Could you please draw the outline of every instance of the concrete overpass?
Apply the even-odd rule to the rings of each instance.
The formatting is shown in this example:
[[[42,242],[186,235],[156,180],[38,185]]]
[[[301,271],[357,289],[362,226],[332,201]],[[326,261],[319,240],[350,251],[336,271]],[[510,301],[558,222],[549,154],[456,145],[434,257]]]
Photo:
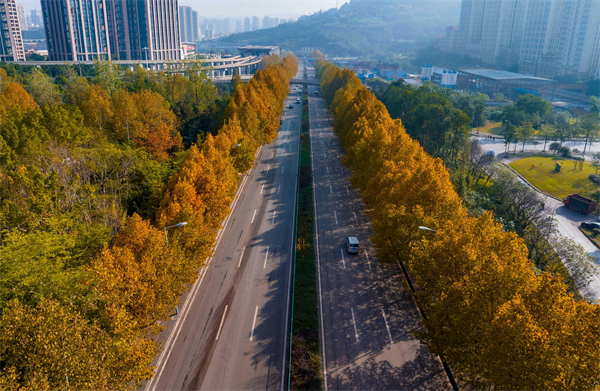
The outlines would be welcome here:
[[[213,57],[194,60],[118,60],[110,61],[114,64],[129,68],[133,70],[135,66],[140,66],[155,70],[161,70],[169,72],[176,72],[183,71],[191,61],[197,61],[207,66],[210,73],[210,78],[217,78],[232,75],[235,69],[241,75],[251,75],[254,71],[260,67],[261,57],[257,56],[253,56],[243,57],[238,55],[231,57]],[[65,65],[94,65],[96,61],[11,61],[11,63],[23,66],[42,66]]]
[[[290,80],[290,84],[298,84],[308,86],[316,86],[320,87],[320,83],[318,79],[313,79],[308,79],[307,80],[303,79],[292,79]]]

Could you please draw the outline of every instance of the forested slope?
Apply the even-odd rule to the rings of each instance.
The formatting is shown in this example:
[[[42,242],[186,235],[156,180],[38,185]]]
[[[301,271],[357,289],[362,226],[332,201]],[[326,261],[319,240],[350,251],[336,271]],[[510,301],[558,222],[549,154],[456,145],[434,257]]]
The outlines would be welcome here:
[[[260,45],[278,45],[288,50],[298,50],[304,47],[316,48],[329,55],[350,56],[386,56],[392,53],[403,52],[412,46],[411,41],[429,41],[444,33],[446,26],[458,24],[460,8],[460,2],[454,1],[447,2],[427,1],[422,2],[389,0],[368,1],[364,0],[353,0],[338,9],[333,8],[327,11],[301,17],[298,21],[281,25],[274,28],[232,35],[220,40],[230,43],[246,43]]]
[[[38,69],[27,75],[0,70],[0,387],[4,389],[126,389],[152,375],[151,363],[158,349],[151,337],[160,330],[156,322],[169,316],[182,293],[195,279],[210,250],[222,220],[228,213],[240,176],[252,166],[257,147],[275,137],[290,79],[298,70],[296,57],[276,58],[245,85],[235,78],[233,97],[217,97],[213,86],[197,63],[189,63],[185,74],[148,74],[142,69],[124,73],[111,63],[99,63],[92,84],[69,68],[57,81]],[[163,227],[183,222],[188,225],[170,230],[167,246]],[[202,130],[185,124],[209,124]]]

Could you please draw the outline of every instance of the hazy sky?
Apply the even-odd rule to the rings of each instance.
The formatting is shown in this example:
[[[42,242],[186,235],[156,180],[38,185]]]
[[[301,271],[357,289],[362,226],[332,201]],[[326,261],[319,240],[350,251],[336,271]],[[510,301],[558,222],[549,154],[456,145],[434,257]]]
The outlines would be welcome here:
[[[223,17],[227,16],[236,17],[250,16],[254,15],[261,16],[266,15],[285,18],[294,17],[316,12],[321,9],[326,10],[336,6],[336,0],[179,0],[180,5],[190,6],[202,16],[213,17]],[[17,0],[17,3],[23,4],[28,15],[31,9],[41,9],[40,0]],[[339,6],[349,1],[347,0],[339,0]]]
[[[260,16],[267,15],[275,17],[296,17],[307,14],[316,12],[322,9],[326,10],[336,6],[336,0],[179,0],[180,5],[190,6],[202,16],[215,17],[230,16],[234,17],[249,16],[255,15]],[[348,0],[339,0],[340,6]]]

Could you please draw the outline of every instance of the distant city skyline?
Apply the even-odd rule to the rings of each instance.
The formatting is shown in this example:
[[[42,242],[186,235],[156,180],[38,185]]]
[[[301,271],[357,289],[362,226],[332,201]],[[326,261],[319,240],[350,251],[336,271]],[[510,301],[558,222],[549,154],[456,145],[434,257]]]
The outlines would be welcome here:
[[[303,15],[314,13],[322,9],[324,11],[336,6],[336,0],[259,0],[179,0],[179,6],[191,6],[201,17],[222,18],[230,17],[239,18],[255,15],[261,17],[267,15],[272,17],[297,18]],[[17,0],[16,2],[23,5],[27,16],[34,9],[42,10],[40,0]],[[341,6],[350,0],[339,0],[338,5]]]

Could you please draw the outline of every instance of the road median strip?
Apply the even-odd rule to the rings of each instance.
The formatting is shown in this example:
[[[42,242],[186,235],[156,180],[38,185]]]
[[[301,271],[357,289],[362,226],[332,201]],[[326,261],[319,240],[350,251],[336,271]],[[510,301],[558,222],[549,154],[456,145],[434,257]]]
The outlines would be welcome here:
[[[314,234],[314,215],[312,185],[309,126],[308,97],[306,88],[303,94],[301,132],[301,143],[298,202],[297,208],[297,229],[294,286],[290,378],[289,388],[293,390],[309,390],[321,389],[321,361],[319,345],[317,293],[316,266]]]

